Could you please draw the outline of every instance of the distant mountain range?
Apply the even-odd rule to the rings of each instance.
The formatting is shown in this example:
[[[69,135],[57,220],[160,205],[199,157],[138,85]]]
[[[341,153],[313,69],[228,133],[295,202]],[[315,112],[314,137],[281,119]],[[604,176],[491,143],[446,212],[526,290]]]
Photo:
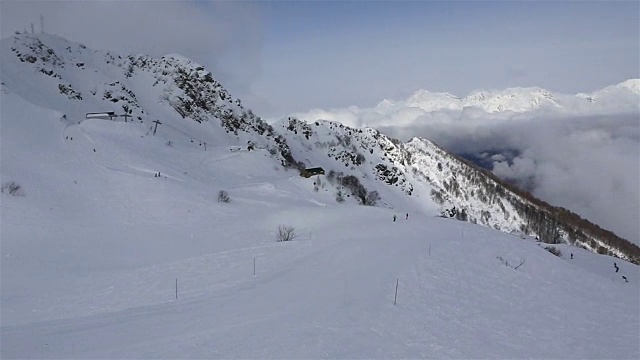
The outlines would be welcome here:
[[[116,121],[134,121],[141,136],[154,130],[154,121],[160,121],[158,136],[166,137],[167,144],[194,141],[202,146],[226,146],[245,147],[249,144],[270,154],[264,161],[273,161],[275,166],[289,168],[323,167],[325,174],[314,181],[334,193],[336,201],[397,208],[408,202],[430,214],[476,223],[520,236],[530,236],[549,243],[567,242],[602,254],[615,256],[640,264],[640,248],[562,208],[554,207],[502,182],[493,175],[454,155],[450,154],[427,139],[415,138],[405,143],[388,137],[371,128],[352,128],[336,122],[322,121],[308,123],[291,117],[270,125],[236,99],[203,67],[177,54],[154,58],[144,55],[122,56],[109,51],[94,50],[51,34],[17,34],[1,41],[2,93],[16,95],[32,103],[62,113],[61,120],[73,126],[85,121],[85,113],[110,111],[118,115]],[[417,92],[402,104],[386,100],[376,106],[377,111],[392,111],[395,107],[408,105],[428,111],[460,111],[471,106],[489,112],[520,112],[548,108],[576,111],[588,106],[610,111],[612,106],[636,106],[640,80],[630,80],[593,93],[573,96],[554,94],[539,88],[514,88],[501,91],[477,91],[462,99],[447,93]],[[41,160],[34,157],[33,162],[23,164],[26,173]]]
[[[582,93],[571,95],[556,93],[537,87],[517,87],[494,91],[479,90],[475,91],[464,97],[460,97],[447,93],[419,90],[404,101],[383,100],[374,108],[382,113],[396,108],[415,107],[428,112],[447,110],[461,111],[465,108],[477,108],[489,113],[508,112],[508,111],[520,113],[543,109],[565,112],[579,112],[583,111],[596,112],[602,112],[619,111],[627,109],[638,109],[638,97],[640,93],[640,79],[630,79],[619,84],[610,86],[592,93]]]

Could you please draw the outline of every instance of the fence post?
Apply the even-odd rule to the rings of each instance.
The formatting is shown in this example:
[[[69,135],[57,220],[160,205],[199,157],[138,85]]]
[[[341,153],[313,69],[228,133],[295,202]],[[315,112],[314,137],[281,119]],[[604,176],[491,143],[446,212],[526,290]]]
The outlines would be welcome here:
[[[397,278],[395,293],[394,302],[394,306],[395,306],[397,301],[398,285],[399,279]]]
[[[159,124],[163,124],[158,120],[156,120],[152,122],[155,123],[154,132],[153,130],[153,135],[157,134],[156,133],[157,127]]]

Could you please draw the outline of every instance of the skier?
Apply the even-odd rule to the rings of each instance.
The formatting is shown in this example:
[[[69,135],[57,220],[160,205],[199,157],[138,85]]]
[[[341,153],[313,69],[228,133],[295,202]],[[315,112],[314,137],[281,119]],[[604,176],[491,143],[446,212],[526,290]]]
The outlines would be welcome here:
[[[409,215],[410,214],[406,213],[406,220],[408,220]]]
[[[573,253],[571,253],[570,256],[571,259],[573,259]]]
[[[393,222],[396,222],[396,219],[397,217],[394,213],[393,218]]]

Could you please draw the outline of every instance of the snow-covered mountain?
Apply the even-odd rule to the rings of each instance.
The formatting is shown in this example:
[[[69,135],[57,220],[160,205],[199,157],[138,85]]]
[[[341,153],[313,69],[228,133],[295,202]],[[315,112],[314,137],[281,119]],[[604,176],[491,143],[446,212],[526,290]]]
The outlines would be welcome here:
[[[387,113],[410,107],[420,108],[426,112],[434,112],[446,110],[453,111],[461,111],[466,108],[478,109],[488,113],[510,112],[523,113],[544,109],[562,112],[581,112],[588,111],[592,113],[632,109],[637,110],[640,93],[640,79],[631,79],[588,94],[584,93],[572,95],[556,93],[537,87],[522,88],[522,87],[509,88],[502,90],[480,90],[472,92],[463,98],[449,93],[432,92],[425,90],[419,90],[404,101],[398,101],[384,100],[374,108],[383,113]]]
[[[126,56],[89,48],[50,34],[17,34],[0,42],[1,160],[1,357],[6,358],[250,358],[587,357],[637,358],[637,290],[640,258],[637,247],[565,210],[553,207],[521,193],[423,138],[403,143],[372,129],[356,129],[332,121],[305,122],[290,117],[270,126],[235,99],[201,66],[177,54],[155,59],[144,55]],[[298,241],[276,242],[276,230],[280,224],[295,226]],[[299,176],[299,169],[320,166],[326,173],[308,178]],[[120,116],[86,117],[87,113],[110,113]]]
[[[640,251],[626,241],[585,221],[563,209],[552,207],[501,183],[495,178],[445,151],[426,139],[415,138],[407,143],[401,143],[369,128],[354,129],[335,122],[321,121],[309,124],[291,117],[270,126],[235,99],[201,66],[179,55],[171,55],[156,59],[143,55],[121,57],[108,51],[95,51],[50,34],[31,35],[23,34],[2,41],[2,87],[41,106],[58,111],[69,126],[83,122],[86,112],[109,111],[123,115],[145,135],[158,130],[169,144],[187,143],[202,146],[246,146],[249,142],[256,148],[265,150],[283,166],[300,168],[322,166],[326,172],[323,188],[331,192],[340,202],[344,199],[357,203],[402,209],[408,201],[425,213],[454,217],[510,233],[523,233],[549,243],[565,242],[640,263]],[[445,106],[449,102],[482,105],[488,110],[521,109],[546,103],[558,105],[553,96],[542,89],[509,89],[502,92],[477,92],[462,100],[448,94],[417,93],[408,100],[418,106]],[[595,98],[620,91],[637,91],[637,83],[631,81],[593,94]]]
[[[640,95],[640,79],[630,79],[618,84],[609,86],[589,94],[581,93],[577,94],[576,97],[584,99],[590,103],[600,104],[605,103],[609,105],[605,109],[615,109],[619,111],[621,110],[628,109],[639,110],[640,106],[638,102]]]
[[[499,90],[477,90],[463,97],[446,92],[434,92],[426,90],[419,90],[404,100],[395,100],[385,99],[372,108],[363,108],[352,106],[342,109],[312,109],[303,113],[295,113],[290,115],[311,122],[320,119],[337,121],[352,127],[370,127],[379,128],[388,127],[401,128],[418,127],[426,124],[452,124],[477,120],[491,123],[510,122],[514,120],[536,117],[566,118],[571,117],[593,117],[626,114],[637,114],[640,110],[640,79],[630,79],[619,84],[610,86],[590,93],[566,94],[549,91],[539,87],[518,87]]]

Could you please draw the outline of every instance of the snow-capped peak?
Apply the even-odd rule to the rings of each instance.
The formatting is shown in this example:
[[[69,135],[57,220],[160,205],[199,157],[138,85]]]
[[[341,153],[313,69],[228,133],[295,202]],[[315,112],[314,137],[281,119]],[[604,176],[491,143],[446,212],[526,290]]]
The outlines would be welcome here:
[[[639,94],[640,94],[640,79],[630,79],[620,83],[616,86],[621,88],[625,88],[634,93]]]
[[[444,109],[457,110],[461,108],[461,99],[447,92],[432,92],[422,89],[417,91],[405,101],[406,106],[420,108],[426,111],[430,111],[434,109]]]
[[[471,93],[462,100],[464,106],[476,107],[490,113],[507,111],[520,112],[524,112],[536,110],[546,105],[555,107],[559,106],[553,95],[547,90],[537,87],[521,88],[523,87],[507,88],[501,91],[476,91]]]
[[[638,101],[637,97],[640,92],[640,79],[630,79],[618,84],[607,87],[592,93],[580,93],[573,95],[557,93],[538,87],[513,87],[500,90],[475,90],[462,98],[447,92],[433,92],[423,89],[418,90],[405,100],[397,101],[386,99],[381,102],[375,107],[374,111],[385,113],[392,111],[399,111],[406,108],[418,108],[426,112],[447,111],[462,111],[463,108],[468,107],[479,109],[487,113],[513,112],[520,113],[535,111],[542,109],[566,112],[597,111],[618,111],[637,107]]]
[[[575,95],[579,98],[587,100],[590,103],[594,103],[594,106],[599,106],[600,108],[624,110],[625,109],[633,109],[637,111],[640,107],[640,79],[629,79],[618,84],[612,85],[590,93],[582,93]]]

